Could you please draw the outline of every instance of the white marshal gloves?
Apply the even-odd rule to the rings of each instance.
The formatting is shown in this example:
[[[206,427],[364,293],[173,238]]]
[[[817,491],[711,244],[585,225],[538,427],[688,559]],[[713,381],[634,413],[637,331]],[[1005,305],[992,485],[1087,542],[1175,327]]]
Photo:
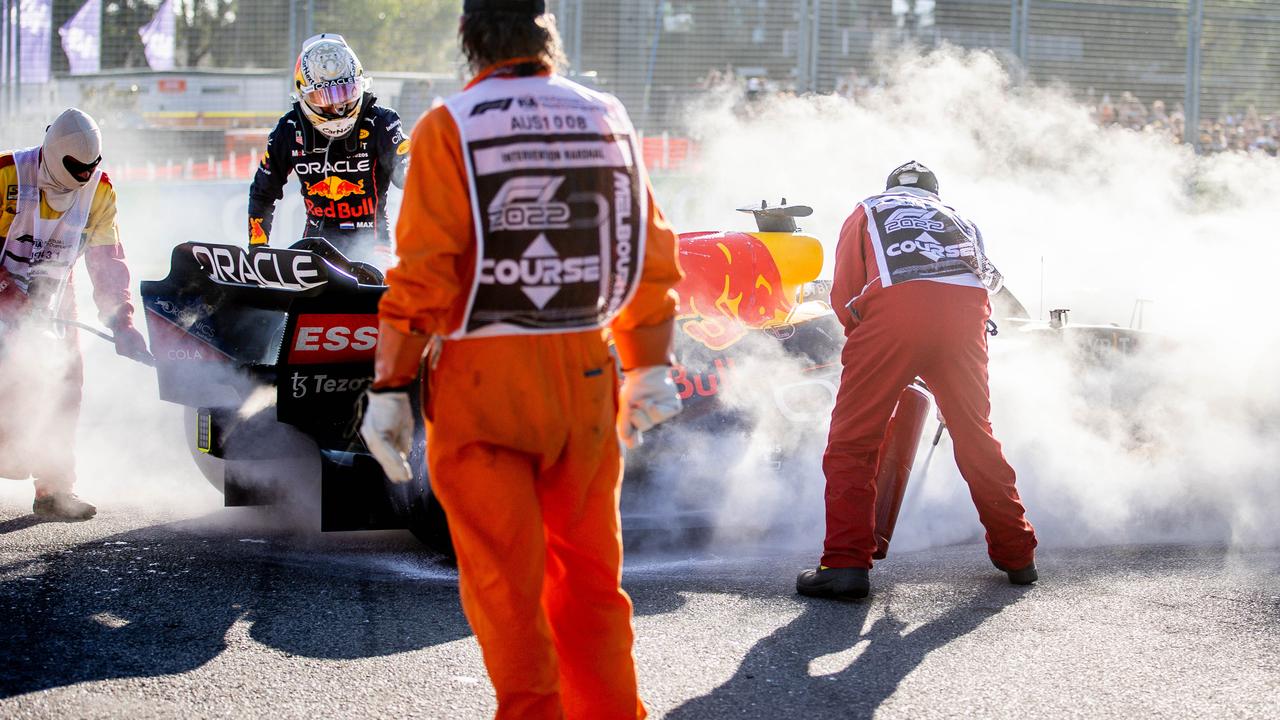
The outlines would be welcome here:
[[[642,444],[642,433],[660,423],[677,415],[682,410],[682,403],[675,385],[670,376],[671,367],[663,365],[642,367],[624,371],[624,378],[619,394],[619,411],[617,421],[617,431],[620,439],[628,449],[633,449]]]
[[[402,390],[372,391],[367,393],[368,402],[360,429],[360,433],[372,455],[378,462],[389,479],[396,483],[408,483],[412,477],[412,471],[407,460],[412,447],[414,426],[410,396],[409,392]]]

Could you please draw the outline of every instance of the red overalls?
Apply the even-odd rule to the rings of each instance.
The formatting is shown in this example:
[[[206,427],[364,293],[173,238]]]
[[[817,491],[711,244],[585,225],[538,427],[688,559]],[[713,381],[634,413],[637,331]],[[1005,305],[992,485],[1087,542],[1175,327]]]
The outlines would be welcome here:
[[[821,562],[822,566],[871,568],[876,541],[874,536],[877,452],[901,391],[916,377],[923,379],[935,397],[953,440],[956,460],[986,530],[990,558],[1005,569],[1020,569],[1033,562],[1036,540],[1015,486],[1015,474],[992,434],[987,370],[988,362],[985,322],[991,314],[986,289],[920,279],[883,287],[865,209],[861,204],[844,224],[837,249],[831,300],[848,334],[842,354],[843,369],[824,460],[827,533]]]

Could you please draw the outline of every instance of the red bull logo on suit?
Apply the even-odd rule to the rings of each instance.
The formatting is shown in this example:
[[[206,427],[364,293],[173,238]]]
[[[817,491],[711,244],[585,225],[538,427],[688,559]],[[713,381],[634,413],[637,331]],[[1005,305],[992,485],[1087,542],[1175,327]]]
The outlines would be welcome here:
[[[364,179],[354,183],[340,177],[327,176],[321,180],[305,186],[306,196],[304,201],[307,214],[313,217],[347,220],[371,216],[377,212],[376,199],[372,196],[365,197],[358,203],[343,201],[352,196],[365,196]],[[318,202],[311,199],[313,197],[322,198],[331,202]]]
[[[321,180],[306,186],[306,194],[310,196],[317,196],[336,201],[352,195],[365,195],[364,180],[353,183],[340,177],[327,176]]]

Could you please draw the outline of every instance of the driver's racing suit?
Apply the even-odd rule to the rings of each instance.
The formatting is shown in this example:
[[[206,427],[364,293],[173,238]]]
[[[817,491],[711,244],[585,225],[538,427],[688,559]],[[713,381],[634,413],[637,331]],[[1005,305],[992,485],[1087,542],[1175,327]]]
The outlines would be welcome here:
[[[25,306],[15,313],[13,304],[5,302],[12,309],[0,318],[0,400],[5,404],[0,416],[0,476],[16,479],[34,478],[37,495],[70,492],[75,481],[74,460],[75,431],[81,403],[83,366],[74,326],[54,326],[55,332],[21,332],[19,328],[36,303],[27,301],[26,293],[12,286],[6,291],[22,293],[20,297],[7,296]],[[130,303],[130,277],[116,226],[116,194],[105,172],[98,181],[83,229],[80,253],[93,286],[93,297],[102,323],[117,333],[131,332],[133,308]],[[1,153],[0,162],[0,246],[0,257],[12,266],[24,254],[18,244],[30,241],[29,236],[10,237],[19,212],[19,175],[14,153]],[[56,314],[63,319],[75,319],[75,293],[69,278]],[[42,195],[39,205],[39,218],[50,224],[65,215],[52,210]]]
[[[272,132],[249,192],[248,223],[250,246],[266,244],[270,238],[276,204],[281,198],[290,173],[298,174],[307,219],[304,237],[323,237],[351,259],[372,261],[374,249],[390,250],[387,190],[392,183],[401,188],[410,144],[403,134],[401,119],[395,111],[377,105],[375,96],[366,93],[360,119],[350,134],[342,140],[331,140],[315,130],[296,104],[283,116]]]

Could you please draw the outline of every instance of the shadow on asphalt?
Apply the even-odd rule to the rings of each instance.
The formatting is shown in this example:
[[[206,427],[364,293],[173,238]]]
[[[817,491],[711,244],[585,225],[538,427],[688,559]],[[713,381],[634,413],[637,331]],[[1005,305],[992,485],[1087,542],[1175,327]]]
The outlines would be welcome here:
[[[408,580],[390,573],[348,572],[340,565],[295,560],[307,554],[306,543],[287,542],[283,559],[275,542],[238,540],[236,536],[196,535],[163,524],[110,537],[0,568],[0,610],[5,616],[5,630],[0,635],[0,698],[89,681],[166,675],[190,671],[215,659],[227,647],[230,630],[243,620],[253,640],[289,654],[325,659],[367,658],[411,651],[470,636],[453,581]]]
[[[181,674],[214,661],[242,631],[262,645],[293,655],[318,659],[349,660],[411,652],[472,635],[459,603],[455,572],[424,554],[419,543],[408,536],[376,539],[372,533],[322,535],[306,530],[280,531],[276,515],[240,512],[231,520],[222,511],[196,520],[140,528],[0,566],[0,609],[6,624],[0,636],[0,699],[87,682]],[[683,608],[687,591],[725,589],[695,577],[653,578],[636,578],[636,615],[665,614]],[[16,532],[38,524],[33,515],[0,522],[0,532]],[[752,593],[750,578],[740,578],[740,593]]]
[[[0,535],[15,532],[29,528],[44,522],[33,514],[28,515],[18,517],[0,523]]]
[[[891,595],[885,614],[863,629],[874,602],[847,603],[804,599],[804,610],[796,619],[762,639],[748,652],[732,678],[707,695],[689,701],[665,716],[674,719],[737,717],[821,717],[870,718],[910,672],[920,664],[929,653],[969,633],[1019,599],[1030,589],[1014,587],[994,578],[967,601],[905,634],[908,624],[893,615]],[[862,650],[847,665],[835,673],[811,675],[811,662],[824,656],[853,650],[859,645]],[[883,596],[892,588],[876,588],[872,591]]]

